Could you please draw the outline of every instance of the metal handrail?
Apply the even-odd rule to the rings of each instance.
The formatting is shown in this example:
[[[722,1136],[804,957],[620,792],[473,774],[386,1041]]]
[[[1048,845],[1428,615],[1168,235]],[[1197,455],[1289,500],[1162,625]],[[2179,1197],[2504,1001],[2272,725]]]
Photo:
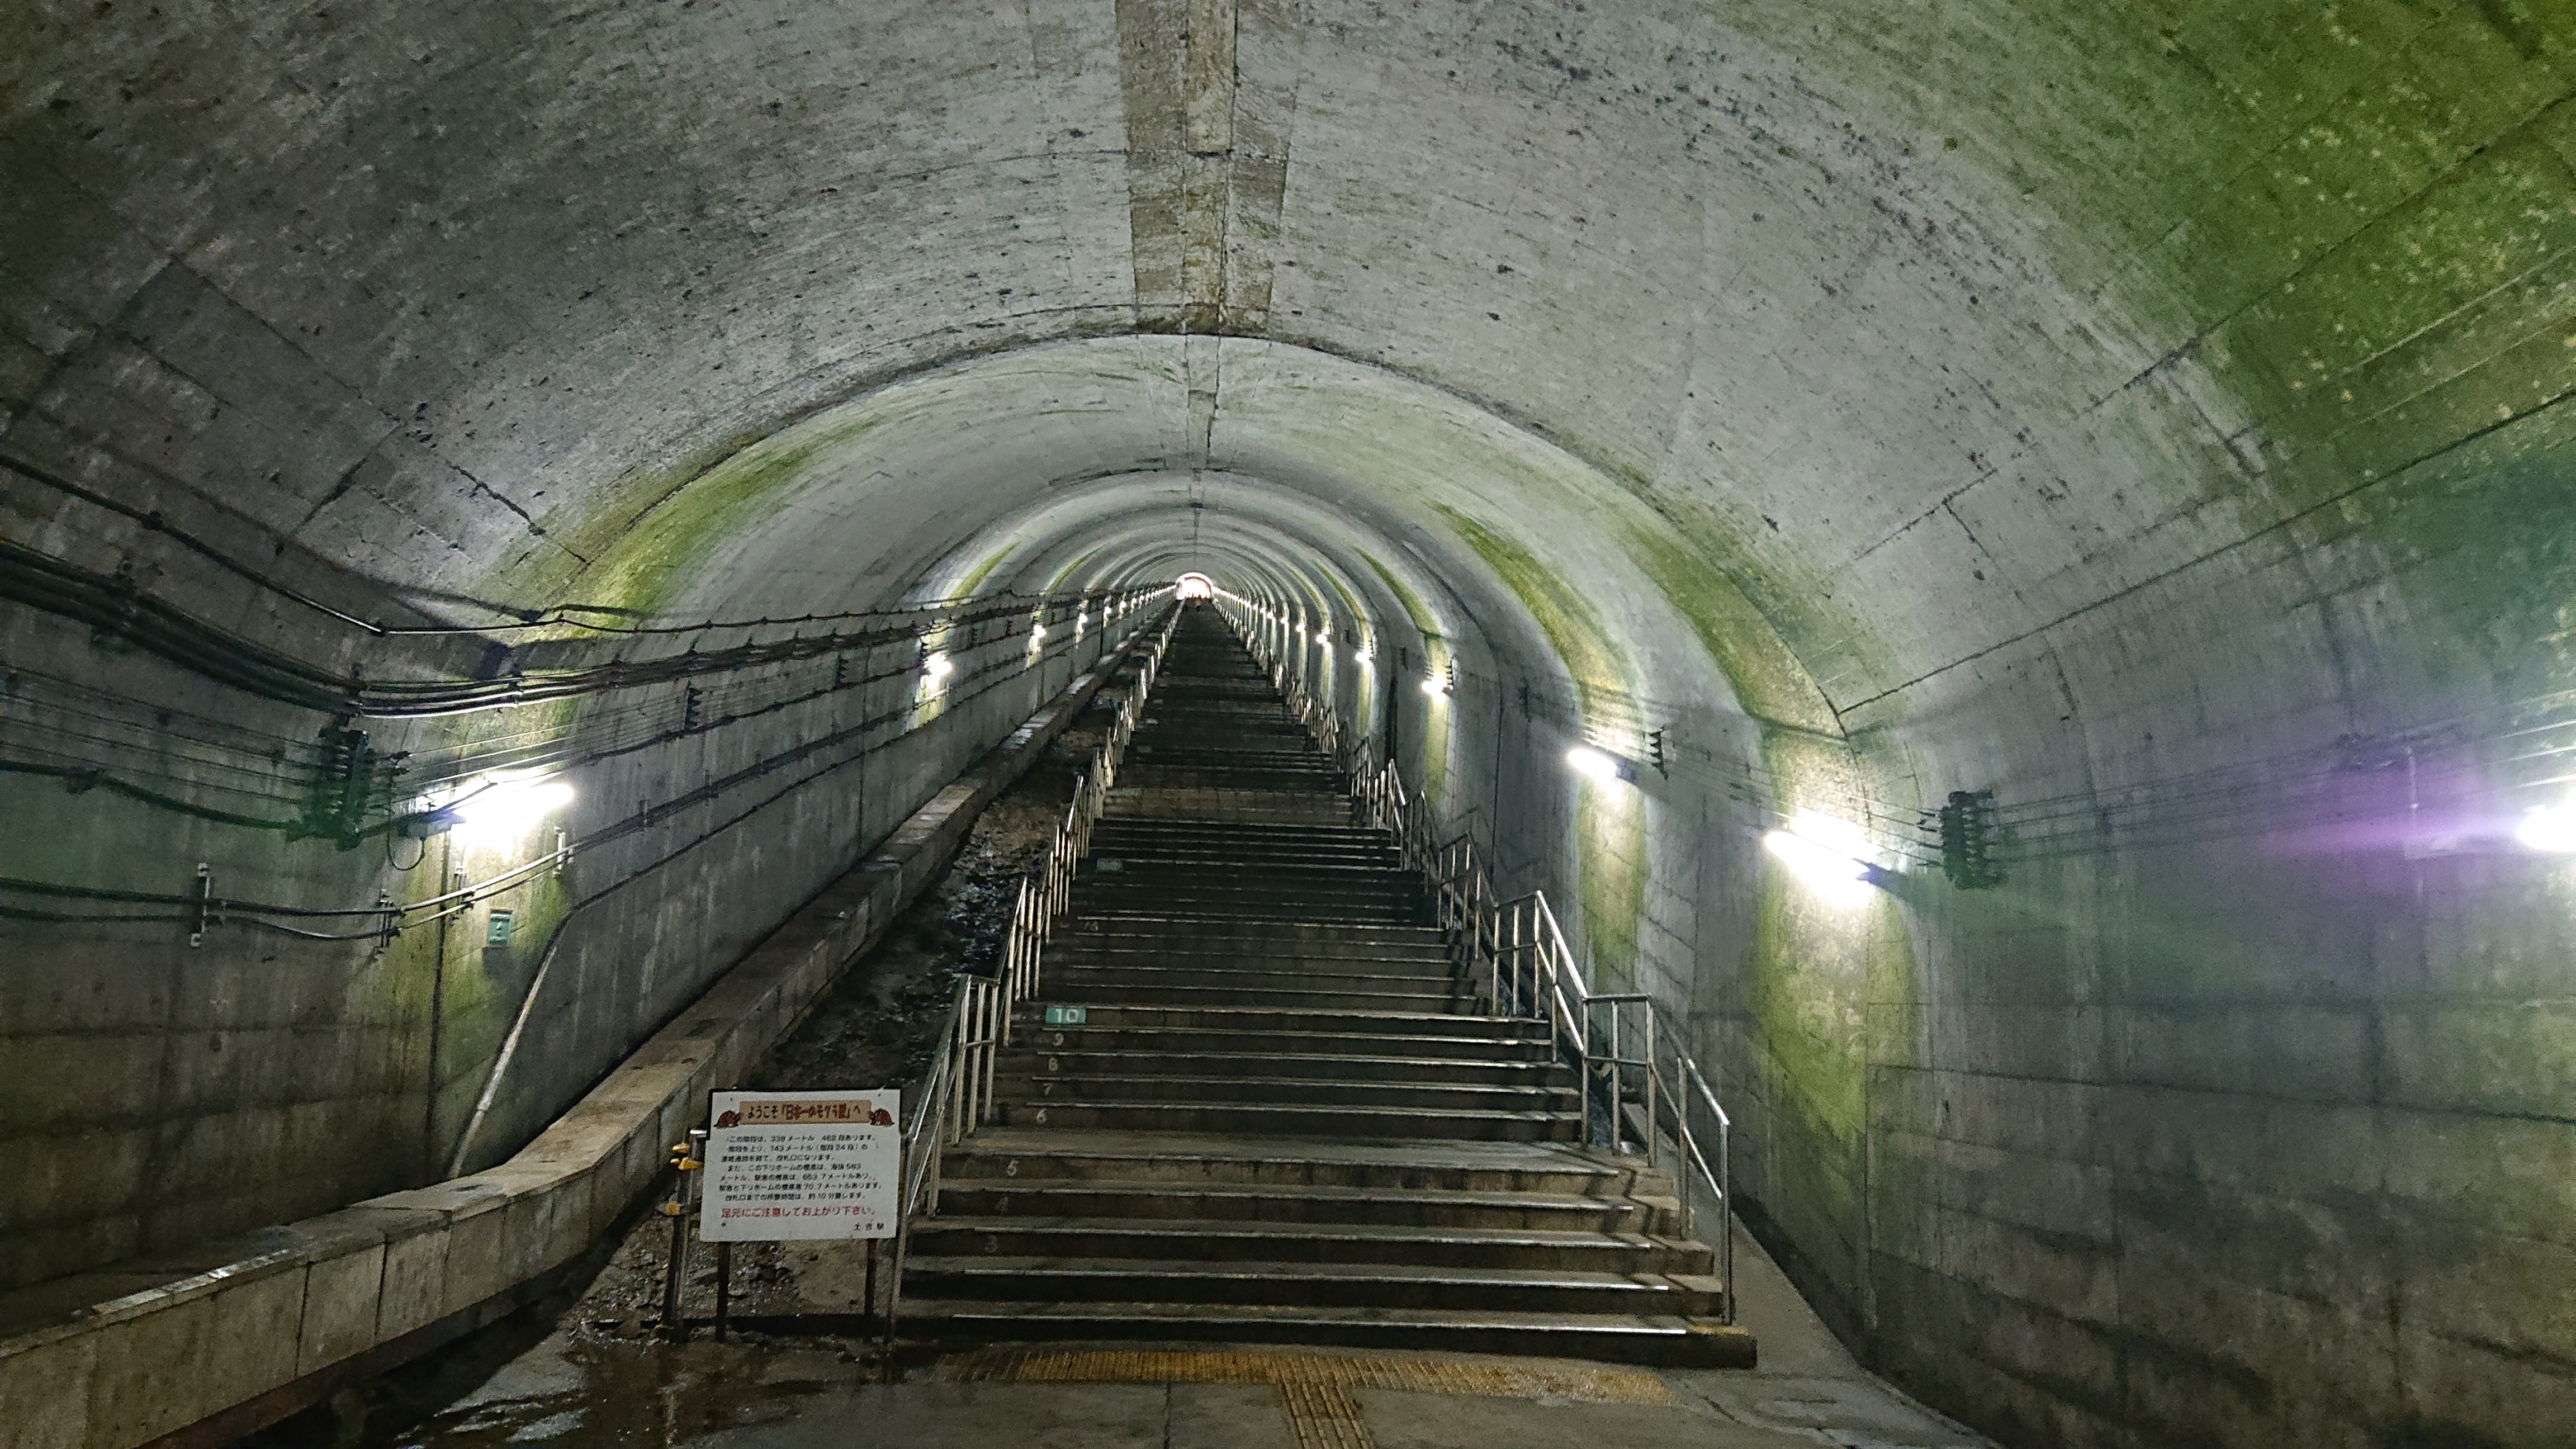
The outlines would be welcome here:
[[[1350,778],[1356,818],[1392,834],[1403,864],[1422,873],[1433,895],[1435,919],[1452,940],[1454,984],[1498,1017],[1546,1022],[1559,1049],[1576,1067],[1584,1140],[1594,1142],[1593,1101],[1604,1096],[1607,1148],[1623,1154],[1633,1134],[1652,1168],[1671,1162],[1680,1200],[1683,1233],[1691,1236],[1696,1215],[1686,1172],[1708,1187],[1720,1214],[1715,1240],[1726,1323],[1736,1321],[1736,1282],[1732,1246],[1731,1121],[1666,1008],[1649,993],[1594,993],[1541,890],[1498,902],[1471,832],[1440,842],[1426,802],[1408,792],[1393,762],[1378,760],[1372,740],[1350,740],[1333,706],[1314,697],[1268,649],[1240,602],[1220,593],[1218,608],[1285,697],[1290,711]],[[1709,1162],[1686,1085],[1713,1117],[1716,1162]],[[1633,1124],[1626,1109],[1633,1100],[1640,1110]]]
[[[1054,832],[1046,856],[1023,876],[994,977],[961,976],[915,1111],[904,1130],[891,1269],[885,1290],[884,1343],[892,1348],[900,1312],[901,1283],[911,1224],[918,1217],[936,1215],[943,1152],[994,1116],[997,1055],[1008,1043],[1016,1005],[1039,993],[1041,950],[1069,903],[1071,889],[1095,825],[1115,784],[1119,762],[1132,737],[1180,615],[1175,607],[1141,657],[1136,676]]]

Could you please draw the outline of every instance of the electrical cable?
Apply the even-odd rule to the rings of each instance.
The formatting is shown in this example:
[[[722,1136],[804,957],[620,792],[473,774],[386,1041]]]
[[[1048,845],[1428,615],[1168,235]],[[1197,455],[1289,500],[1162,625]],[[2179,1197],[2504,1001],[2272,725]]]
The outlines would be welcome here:
[[[0,905],[0,918],[52,923],[163,923],[196,921],[254,925],[311,940],[350,941],[382,938],[401,930],[434,923],[472,908],[481,898],[514,888],[571,857],[642,831],[681,811],[715,800],[733,789],[866,734],[893,719],[919,711],[924,701],[914,701],[756,762],[607,825],[554,851],[457,889],[416,901],[359,908],[323,908],[284,906],[214,896],[132,891],[0,877],[0,889],[51,898],[188,908],[181,914],[78,914]],[[586,898],[584,904],[661,867],[770,805],[936,720],[935,716],[801,776],[697,837]],[[993,676],[1020,672],[1002,660],[959,675],[959,682],[982,681],[980,688],[950,690],[949,705],[963,704],[1011,681]],[[380,918],[385,924],[366,931],[338,933],[308,931],[261,918],[272,916],[306,919]],[[1055,647],[1070,648],[1069,638]]]
[[[772,713],[836,693],[909,676],[915,667],[907,663],[848,676],[836,666],[832,683],[758,705],[716,713],[695,724],[660,724],[639,737],[623,738],[622,721],[671,712],[669,703],[588,716],[573,738],[535,729],[502,738],[547,738],[560,744],[546,750],[492,749],[451,755],[426,779],[416,779],[411,788],[422,793],[491,768],[579,768]],[[283,832],[293,838],[342,831],[311,831],[303,818],[270,819],[205,806],[133,783],[90,761],[65,765],[0,757],[0,772],[15,770],[67,779],[76,793],[94,787],[200,818]],[[1059,655],[1078,641],[1067,631],[1028,658],[1018,643],[1028,635],[1015,622],[1001,634],[964,647],[967,656],[1002,645],[1013,646],[1006,658],[969,669],[969,678]],[[190,766],[270,779],[279,761],[275,754],[241,751],[260,761],[255,767],[189,756]],[[294,798],[279,800],[277,793],[174,774],[170,777],[192,786],[225,790],[292,808]],[[140,753],[148,747],[56,727],[46,730],[47,742],[70,737]],[[124,725],[97,712],[52,702],[40,702],[39,709],[77,715],[111,725]],[[583,747],[576,741],[605,718],[608,738]],[[390,830],[390,820],[356,833],[356,839]],[[49,676],[19,673],[12,677],[50,680]],[[870,720],[881,725],[888,716],[879,714]],[[284,741],[306,750],[305,741]]]
[[[860,632],[805,635],[705,652],[692,650],[642,661],[612,660],[604,664],[513,675],[502,679],[367,682],[354,667],[346,674],[283,653],[143,594],[128,577],[105,575],[10,541],[0,540],[0,596],[88,625],[100,638],[126,641],[206,678],[278,702],[340,716],[376,718],[427,718],[586,696],[902,642],[1032,614],[1032,601],[1014,597],[941,616],[936,610],[908,609],[870,613],[870,620],[932,615],[928,621],[882,625]],[[1062,609],[1086,610],[1094,594],[1036,600],[1035,617],[1063,617]]]

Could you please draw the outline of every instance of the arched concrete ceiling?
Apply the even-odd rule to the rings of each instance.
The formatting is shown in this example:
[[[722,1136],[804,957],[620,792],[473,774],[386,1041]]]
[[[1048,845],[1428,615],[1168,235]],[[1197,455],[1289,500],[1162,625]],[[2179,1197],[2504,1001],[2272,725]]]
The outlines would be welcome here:
[[[506,601],[803,608],[871,595],[1069,480],[1180,466],[1226,468],[1487,557],[1554,575],[1615,618],[1684,618],[1751,706],[1804,724],[1871,723],[2040,675],[2079,713],[2062,659],[2106,606],[2178,608],[2177,650],[2239,616],[2370,592],[2361,613],[2292,632],[2227,707],[2252,720],[2461,668],[2498,692],[2528,682],[2496,641],[2531,638],[2561,590],[2493,577],[2496,550],[2563,572],[2525,506],[2559,445],[2569,241],[2566,13],[2517,3],[2073,8],[2032,3],[1372,6],[1225,0],[838,6],[23,7],[7,22],[5,319],[8,446],[172,510],[225,509],[396,584]],[[2357,651],[2337,628],[2417,647]]]

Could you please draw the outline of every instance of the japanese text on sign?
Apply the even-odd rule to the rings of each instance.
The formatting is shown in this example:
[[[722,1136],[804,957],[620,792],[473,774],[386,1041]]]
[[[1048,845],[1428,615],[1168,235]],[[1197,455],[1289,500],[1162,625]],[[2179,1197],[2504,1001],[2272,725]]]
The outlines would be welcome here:
[[[862,1239],[894,1235],[895,1199],[901,1154],[895,1090],[776,1093],[716,1092],[702,1195],[701,1238],[713,1241]]]

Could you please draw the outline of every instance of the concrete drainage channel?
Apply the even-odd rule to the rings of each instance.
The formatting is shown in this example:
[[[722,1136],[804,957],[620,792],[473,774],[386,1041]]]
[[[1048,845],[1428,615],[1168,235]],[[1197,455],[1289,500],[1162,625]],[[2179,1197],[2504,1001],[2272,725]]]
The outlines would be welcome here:
[[[1083,676],[914,814],[859,866],[812,899],[521,1152],[489,1170],[206,1246],[163,1262],[122,1265],[15,1295],[0,1329],[0,1447],[86,1449],[229,1444],[478,1330],[560,1289],[667,1174],[666,1149],[701,1118],[709,1090],[741,1082],[943,871],[983,809],[1021,779],[1152,631],[1141,626],[1124,649]]]

